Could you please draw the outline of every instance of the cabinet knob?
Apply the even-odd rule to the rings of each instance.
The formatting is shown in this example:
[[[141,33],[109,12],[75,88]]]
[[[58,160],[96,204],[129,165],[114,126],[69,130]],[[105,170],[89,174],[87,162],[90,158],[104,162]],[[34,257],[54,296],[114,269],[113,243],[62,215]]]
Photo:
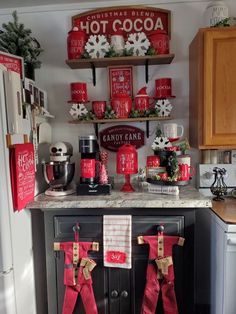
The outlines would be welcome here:
[[[117,298],[119,294],[117,290],[113,290],[112,292],[111,290],[111,297],[113,298]]]
[[[121,292],[121,297],[126,298],[128,297],[128,292],[125,290]]]

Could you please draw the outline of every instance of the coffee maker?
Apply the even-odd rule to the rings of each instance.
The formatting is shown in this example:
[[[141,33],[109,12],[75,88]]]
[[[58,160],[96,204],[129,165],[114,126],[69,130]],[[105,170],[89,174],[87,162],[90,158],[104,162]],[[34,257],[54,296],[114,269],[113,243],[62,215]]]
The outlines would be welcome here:
[[[49,147],[50,157],[50,162],[46,163],[42,163],[44,177],[46,181],[51,187],[45,191],[45,194],[51,196],[63,196],[72,194],[76,191],[69,186],[73,178],[75,169],[75,163],[70,163],[70,159],[73,154],[73,148],[71,144],[67,142],[58,142],[53,144]]]
[[[89,135],[85,136],[79,136],[79,151],[81,155],[80,162],[80,180],[77,186],[77,195],[91,195],[110,194],[111,186],[110,184],[99,184],[100,164],[101,166],[100,160],[100,156],[99,145],[97,139],[95,135]]]

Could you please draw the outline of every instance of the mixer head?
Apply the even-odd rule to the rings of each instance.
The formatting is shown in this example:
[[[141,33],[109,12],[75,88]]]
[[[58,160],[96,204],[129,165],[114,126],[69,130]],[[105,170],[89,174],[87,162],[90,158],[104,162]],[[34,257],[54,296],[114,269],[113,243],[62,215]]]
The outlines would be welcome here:
[[[56,162],[70,161],[70,158],[73,154],[73,148],[71,144],[67,142],[57,142],[53,144],[51,144],[49,149],[50,153],[50,160]]]

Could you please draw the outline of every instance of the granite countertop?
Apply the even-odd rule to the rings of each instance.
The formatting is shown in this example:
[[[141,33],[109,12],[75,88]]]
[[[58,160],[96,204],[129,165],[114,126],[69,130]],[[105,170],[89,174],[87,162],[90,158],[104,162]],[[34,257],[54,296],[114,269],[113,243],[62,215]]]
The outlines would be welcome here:
[[[226,197],[224,201],[212,201],[212,211],[216,213],[223,221],[229,224],[236,224],[236,198]]]
[[[60,209],[69,208],[201,208],[212,207],[211,198],[203,196],[194,188],[190,186],[180,187],[180,191],[179,195],[174,195],[156,194],[141,192],[126,193],[116,190],[112,190],[111,195],[90,196],[81,196],[74,194],[66,196],[57,197],[47,196],[43,194],[38,195],[34,200],[27,205],[27,208],[34,209],[44,209],[44,210],[52,208]]]

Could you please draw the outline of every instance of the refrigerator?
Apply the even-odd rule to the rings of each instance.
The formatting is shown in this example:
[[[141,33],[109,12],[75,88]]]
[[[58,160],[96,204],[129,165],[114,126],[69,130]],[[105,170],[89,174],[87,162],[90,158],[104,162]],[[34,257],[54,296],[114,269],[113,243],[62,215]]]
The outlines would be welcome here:
[[[12,201],[9,162],[9,151],[6,144],[6,134],[10,132],[19,133],[24,131],[24,124],[27,128],[29,121],[21,120],[17,121],[19,113],[19,103],[15,104],[14,98],[19,98],[19,92],[18,88],[19,84],[15,75],[0,68],[0,314],[36,314],[36,302],[34,277],[33,256],[31,220],[30,212],[26,210],[19,212],[14,212],[12,205]]]

